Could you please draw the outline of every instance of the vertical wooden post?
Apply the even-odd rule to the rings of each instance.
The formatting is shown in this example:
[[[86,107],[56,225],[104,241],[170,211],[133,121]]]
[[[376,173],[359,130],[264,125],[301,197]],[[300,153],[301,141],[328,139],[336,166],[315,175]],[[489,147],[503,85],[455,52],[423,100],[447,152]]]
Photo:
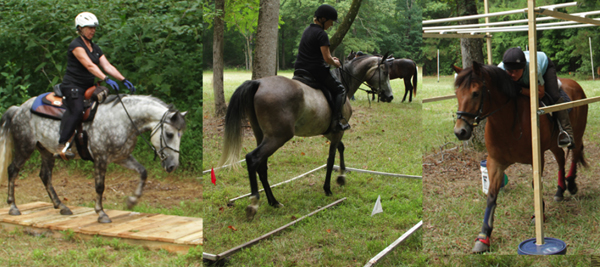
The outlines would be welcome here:
[[[534,189],[535,220],[536,232],[536,245],[544,245],[543,220],[543,207],[541,175],[541,158],[543,155],[540,149],[540,141],[539,118],[537,113],[538,109],[538,96],[537,57],[537,43],[535,13],[535,0],[528,0],[528,23],[529,27],[528,31],[529,37],[529,59],[530,95],[532,142],[532,149]]]
[[[487,58],[488,62],[487,63],[488,65],[492,65],[493,64],[492,59],[492,42],[489,31],[488,33],[487,31],[486,34],[489,37],[486,37],[487,51]],[[487,14],[489,13],[489,5],[488,0],[484,0],[484,13]],[[485,22],[486,24],[489,23],[489,17],[485,17]],[[489,28],[489,26],[486,26],[486,28]]]

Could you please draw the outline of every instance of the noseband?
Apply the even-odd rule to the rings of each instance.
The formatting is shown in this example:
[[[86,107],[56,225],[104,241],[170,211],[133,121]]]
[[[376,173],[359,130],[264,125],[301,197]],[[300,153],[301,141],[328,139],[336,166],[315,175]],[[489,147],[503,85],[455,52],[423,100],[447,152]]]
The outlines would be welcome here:
[[[478,123],[483,120],[492,115],[504,107],[510,100],[510,99],[504,104],[497,109],[487,114],[482,116],[483,110],[483,104],[485,100],[486,92],[486,90],[489,94],[489,92],[486,86],[485,80],[484,80],[481,88],[482,94],[481,99],[477,113],[475,114],[463,111],[457,111],[457,119],[461,119],[462,120],[472,129],[480,124]],[[466,117],[473,118],[474,122],[472,124],[467,120],[463,117]]]

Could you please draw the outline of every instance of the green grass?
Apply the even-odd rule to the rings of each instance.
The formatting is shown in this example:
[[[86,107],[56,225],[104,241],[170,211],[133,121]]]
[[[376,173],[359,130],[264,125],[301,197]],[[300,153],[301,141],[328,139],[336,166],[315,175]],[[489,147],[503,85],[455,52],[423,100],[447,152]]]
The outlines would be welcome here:
[[[425,172],[424,181],[424,228],[428,230],[423,233],[423,249],[426,254],[451,255],[461,255],[470,253],[475,237],[480,231],[486,203],[486,197],[481,190],[481,181],[479,169],[479,161],[485,159],[485,152],[477,152],[469,148],[461,147],[461,142],[454,137],[453,130],[457,105],[456,98],[432,103],[423,104],[423,123],[422,146],[424,153],[423,166],[437,166],[438,173]],[[547,220],[544,226],[545,236],[558,238],[568,243],[568,255],[584,255],[600,253],[596,242],[600,237],[597,227],[600,211],[597,206],[599,190],[596,173],[600,170],[598,141],[600,124],[596,118],[600,115],[600,105],[590,103],[587,128],[584,138],[589,169],[579,169],[577,181],[579,186],[579,191],[575,197],[567,194],[564,202],[553,202],[552,198],[556,189],[556,164],[550,152],[546,152],[545,158],[546,162],[543,183],[543,198],[546,202],[546,212]],[[506,172],[509,178],[509,184],[499,195],[492,237],[492,256],[517,254],[518,243],[535,236],[535,229],[528,218],[534,213],[531,183],[532,171],[529,165],[514,164]],[[441,77],[439,84],[436,77],[425,77],[423,93],[429,97],[453,94],[452,77]],[[600,96],[600,84],[596,81],[579,81],[588,97]],[[440,148],[449,148],[457,145],[460,150],[440,152]],[[584,264],[576,256],[572,266]],[[550,265],[558,265],[557,261]]]
[[[248,223],[245,218],[245,208],[249,203],[248,199],[238,200],[234,207],[226,207],[227,200],[250,192],[247,174],[245,170],[217,170],[217,186],[210,184],[209,175],[204,175],[204,230],[206,234],[205,252],[216,254],[253,239],[340,198],[347,197],[346,201],[302,221],[289,229],[254,246],[234,254],[229,260],[230,266],[361,266],[422,219],[422,189],[420,180],[355,173],[347,174],[347,183],[343,188],[332,182],[333,197],[326,197],[322,188],[326,170],[320,170],[305,177],[274,189],[274,196],[285,206],[277,210],[266,204],[266,197],[261,193],[261,205],[254,220]],[[346,147],[345,158],[348,167],[403,174],[421,175],[420,128],[421,105],[417,101],[410,104],[397,102],[405,91],[401,80],[394,80],[392,85],[396,99],[391,103],[368,103],[366,94],[359,92],[351,103],[354,112],[350,122],[352,129],[346,132],[343,140]],[[269,182],[273,184],[299,175],[326,163],[328,144],[323,136],[306,138],[296,137],[289,141],[269,159]],[[204,169],[216,168],[221,152],[222,140],[221,133],[210,129],[218,126],[214,119],[214,99],[211,88],[212,73],[204,73],[204,123]],[[425,258],[421,253],[421,229],[384,259],[384,264],[408,264],[423,265]],[[241,71],[226,71],[225,76],[225,90],[226,100],[243,81],[250,78],[250,73]],[[241,158],[256,147],[254,137],[250,135],[244,138]],[[370,217],[377,195],[381,195],[384,213]],[[279,74],[290,77],[290,71]]]

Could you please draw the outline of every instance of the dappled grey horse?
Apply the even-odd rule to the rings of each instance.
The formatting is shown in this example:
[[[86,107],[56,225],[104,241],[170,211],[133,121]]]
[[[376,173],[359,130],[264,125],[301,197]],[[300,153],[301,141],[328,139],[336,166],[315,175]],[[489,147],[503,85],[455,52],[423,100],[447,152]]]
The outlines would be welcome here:
[[[15,203],[14,190],[15,181],[21,168],[37,148],[42,156],[42,166],[39,174],[55,209],[60,209],[61,215],[72,215],[70,209],[61,202],[52,185],[52,172],[55,162],[53,155],[58,146],[60,121],[46,118],[32,114],[30,110],[35,98],[31,98],[20,106],[11,106],[2,116],[0,123],[0,183],[8,174],[8,198],[7,202],[10,206],[9,215],[21,215]],[[131,155],[137,141],[138,132],[130,120],[119,100],[115,95],[111,95],[103,104],[99,105],[95,118],[92,122],[83,122],[83,128],[89,135],[88,148],[94,158],[96,199],[95,210],[98,215],[98,222],[107,223],[112,222],[103,209],[102,200],[105,174],[108,164],[114,162],[126,168],[137,171],[140,175],[140,182],[133,195],[126,200],[130,209],[136,204],[143,190],[147,176],[146,169]],[[127,107],[131,118],[140,132],[152,131],[150,139],[160,158],[163,169],[168,172],[174,171],[179,166],[179,148],[182,134],[185,128],[185,116],[187,112],[179,112],[155,97],[122,95],[122,104]],[[77,149],[71,149],[76,153]]]
[[[267,160],[274,152],[294,136],[314,136],[324,134],[330,141],[329,155],[327,161],[327,169],[324,190],[327,195],[331,195],[330,181],[336,149],[340,152],[340,175],[337,180],[338,184],[345,184],[345,167],[343,157],[344,146],[341,141],[344,132],[332,133],[327,131],[331,123],[332,112],[322,91],[310,87],[299,81],[280,76],[272,76],[257,80],[247,81],[237,88],[230,100],[225,121],[224,144],[220,165],[230,165],[239,166],[238,160],[241,149],[242,119],[247,117],[252,127],[258,147],[246,155],[246,160],[251,190],[251,203],[246,210],[247,219],[252,219],[257,212],[259,195],[256,175],[258,171],[269,204],[274,207],[282,206],[272,194],[267,178]],[[345,64],[342,70],[336,69],[338,75],[346,86],[349,96],[353,95],[363,81],[383,92],[382,96],[389,102],[393,98],[389,80],[387,64],[380,64],[386,60],[376,56],[368,56],[355,59]],[[350,102],[346,100],[343,110],[343,117],[349,120],[352,113]]]

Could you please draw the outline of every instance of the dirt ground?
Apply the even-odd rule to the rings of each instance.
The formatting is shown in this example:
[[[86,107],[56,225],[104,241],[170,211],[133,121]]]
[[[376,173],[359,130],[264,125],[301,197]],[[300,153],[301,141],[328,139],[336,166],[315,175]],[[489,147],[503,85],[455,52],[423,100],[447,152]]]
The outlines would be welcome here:
[[[150,172],[142,196],[138,203],[153,207],[167,208],[178,207],[181,201],[192,201],[202,198],[202,183],[198,180],[190,177],[186,178],[179,177],[178,174],[171,174],[160,180],[155,179]],[[52,179],[54,187],[58,195],[66,205],[78,205],[94,203],[96,197],[93,174],[80,171],[74,172],[55,168]],[[139,176],[136,172],[120,169],[107,172],[105,180],[105,189],[103,201],[105,208],[109,206],[121,209],[126,209],[125,198],[133,194],[139,182]],[[37,201],[51,202],[38,175],[38,170],[30,170],[21,173],[21,176],[16,180],[15,195],[17,205]],[[7,189],[6,181],[0,185],[0,199],[3,200],[0,207],[6,207]]]

